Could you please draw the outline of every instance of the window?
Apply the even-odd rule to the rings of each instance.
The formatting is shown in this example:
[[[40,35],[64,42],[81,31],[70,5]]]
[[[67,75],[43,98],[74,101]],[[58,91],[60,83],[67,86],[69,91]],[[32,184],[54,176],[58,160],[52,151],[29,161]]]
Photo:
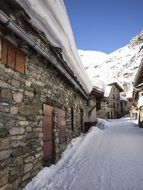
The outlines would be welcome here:
[[[115,103],[113,103],[113,108],[115,108]]]
[[[16,47],[9,42],[5,40],[2,40],[2,63],[6,65],[6,66],[11,68],[19,72],[24,74],[25,72],[25,68],[26,56],[21,52],[17,49],[16,48]]]

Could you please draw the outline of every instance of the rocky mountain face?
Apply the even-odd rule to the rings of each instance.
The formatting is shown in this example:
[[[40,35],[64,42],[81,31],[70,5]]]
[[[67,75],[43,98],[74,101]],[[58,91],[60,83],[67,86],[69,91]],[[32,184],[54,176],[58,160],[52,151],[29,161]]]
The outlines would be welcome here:
[[[136,73],[142,58],[143,58],[143,32],[140,33],[140,34],[136,36],[125,46],[115,51],[108,55],[102,52],[94,51],[88,51],[78,50],[78,52],[81,58],[83,64],[93,84],[95,83],[97,79],[103,80],[106,84],[110,83],[114,81],[119,81],[123,86],[126,92],[130,89],[131,85],[134,80],[135,76]]]

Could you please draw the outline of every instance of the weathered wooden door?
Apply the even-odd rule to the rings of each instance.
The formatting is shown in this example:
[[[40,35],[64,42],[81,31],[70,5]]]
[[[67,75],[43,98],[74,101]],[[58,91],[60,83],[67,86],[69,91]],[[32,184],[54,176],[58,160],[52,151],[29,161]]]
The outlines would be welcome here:
[[[44,164],[45,166],[49,166],[52,163],[53,159],[53,131],[52,127],[53,125],[53,107],[45,104],[43,106],[43,115],[44,113],[43,122],[43,158]]]
[[[80,122],[81,128],[81,132],[84,132],[84,128],[83,117],[84,114],[83,109],[80,109]]]
[[[58,119],[59,123],[58,121],[59,133],[59,143],[64,143],[66,140],[66,128],[65,115],[65,111],[63,110],[58,109]]]

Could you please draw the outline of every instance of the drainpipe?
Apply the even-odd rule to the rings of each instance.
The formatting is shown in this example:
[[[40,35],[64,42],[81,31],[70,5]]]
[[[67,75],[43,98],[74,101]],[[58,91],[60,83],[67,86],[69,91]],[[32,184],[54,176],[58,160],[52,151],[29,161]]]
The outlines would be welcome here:
[[[87,99],[88,99],[88,97],[81,87],[80,86],[68,73],[62,66],[57,63],[56,59],[49,54],[42,48],[31,38],[20,28],[12,21],[1,11],[0,12],[0,22],[6,26],[8,28],[14,32],[21,38],[30,46],[35,50],[42,56],[52,63],[56,69],[62,73],[66,78],[67,79],[68,79],[75,88],[76,89],[78,89],[83,96]]]

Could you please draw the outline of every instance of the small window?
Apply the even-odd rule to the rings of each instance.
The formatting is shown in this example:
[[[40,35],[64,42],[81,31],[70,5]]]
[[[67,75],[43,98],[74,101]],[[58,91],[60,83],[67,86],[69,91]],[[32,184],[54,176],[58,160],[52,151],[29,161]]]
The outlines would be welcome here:
[[[24,74],[25,72],[25,68],[26,56],[21,52],[14,46],[9,42],[5,40],[2,40],[2,63],[6,65],[6,66],[11,68],[19,72]]]
[[[115,108],[115,103],[113,103],[113,108]]]
[[[71,109],[71,130],[74,131],[74,111],[72,106]]]

